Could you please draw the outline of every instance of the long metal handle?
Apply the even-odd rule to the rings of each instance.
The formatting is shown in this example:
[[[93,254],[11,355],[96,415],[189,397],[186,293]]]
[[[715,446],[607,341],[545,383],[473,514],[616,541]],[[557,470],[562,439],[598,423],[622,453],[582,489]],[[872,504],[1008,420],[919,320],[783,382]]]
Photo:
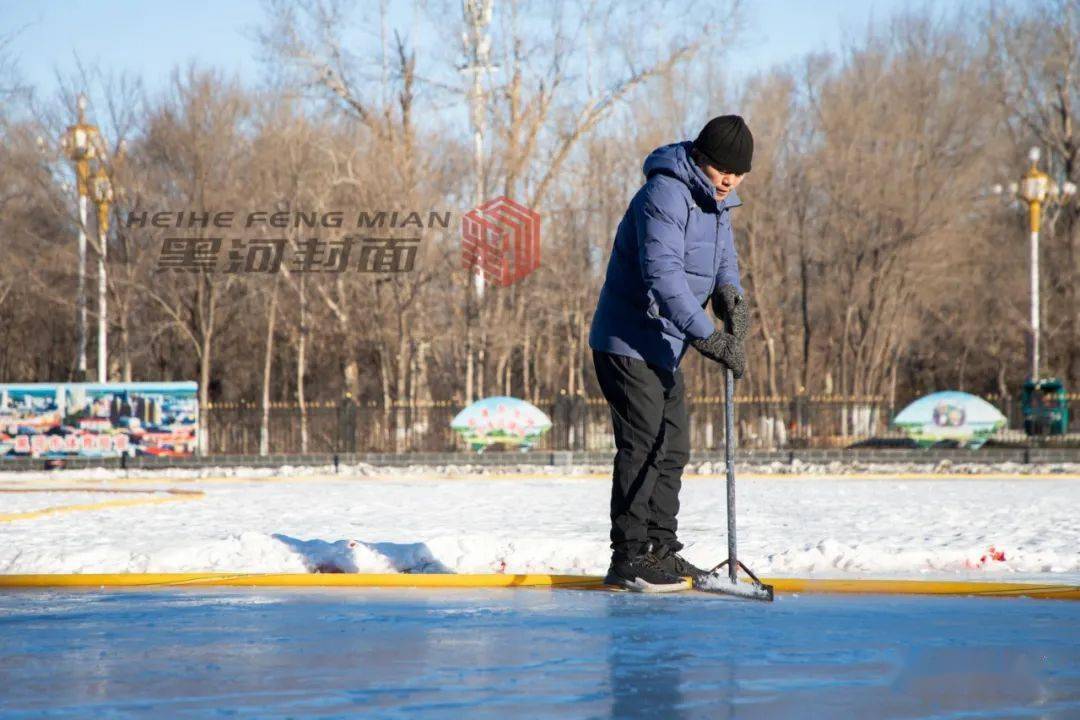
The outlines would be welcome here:
[[[731,369],[727,369],[725,375],[725,454],[727,481],[727,522],[728,544],[728,573],[731,583],[737,582],[737,574],[738,564],[736,548],[735,480],[734,457],[734,378]]]

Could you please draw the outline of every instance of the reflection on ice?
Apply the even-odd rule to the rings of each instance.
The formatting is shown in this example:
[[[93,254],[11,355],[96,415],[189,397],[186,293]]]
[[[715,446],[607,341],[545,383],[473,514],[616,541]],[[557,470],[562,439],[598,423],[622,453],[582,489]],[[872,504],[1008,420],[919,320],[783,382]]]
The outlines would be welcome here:
[[[205,589],[110,592],[23,591],[0,594],[0,677],[5,711],[15,716],[174,716],[223,710],[254,716],[401,715],[424,717],[811,717],[1010,716],[1029,712],[1061,717],[1080,714],[1080,605],[1066,602],[962,598],[781,597],[771,605],[694,594],[651,596],[572,590],[474,590],[440,591],[399,589],[255,590]]]

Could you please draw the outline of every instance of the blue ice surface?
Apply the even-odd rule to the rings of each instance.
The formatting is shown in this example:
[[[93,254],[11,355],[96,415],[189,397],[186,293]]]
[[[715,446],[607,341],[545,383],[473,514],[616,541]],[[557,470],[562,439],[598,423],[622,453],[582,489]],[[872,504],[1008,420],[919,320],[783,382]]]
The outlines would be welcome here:
[[[431,589],[206,589],[11,591],[0,592],[0,718],[378,717],[457,718],[715,718],[913,718],[1080,718],[1080,603],[1001,598],[844,596],[781,596],[772,604],[697,594],[658,596],[562,589],[435,590]]]

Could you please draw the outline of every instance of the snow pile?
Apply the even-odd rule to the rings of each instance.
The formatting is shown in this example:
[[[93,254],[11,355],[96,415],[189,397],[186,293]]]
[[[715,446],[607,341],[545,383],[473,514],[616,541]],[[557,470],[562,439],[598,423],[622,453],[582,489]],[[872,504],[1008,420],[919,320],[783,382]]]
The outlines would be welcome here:
[[[0,484],[44,487],[51,483],[128,490],[181,486],[206,492],[205,497],[184,502],[77,511],[0,523],[0,573],[123,572],[533,572],[600,575],[608,568],[608,473],[542,471],[520,476],[433,474],[413,468],[395,472],[179,479],[169,473],[142,478],[38,479],[7,475]],[[969,577],[1002,580],[1080,581],[1080,479],[1037,477],[938,479],[921,478],[797,477],[778,475],[739,478],[739,557],[759,575],[833,577]],[[688,561],[710,568],[726,556],[724,477],[688,477],[683,486],[680,531]],[[64,492],[0,495],[0,514],[116,498],[126,495]]]

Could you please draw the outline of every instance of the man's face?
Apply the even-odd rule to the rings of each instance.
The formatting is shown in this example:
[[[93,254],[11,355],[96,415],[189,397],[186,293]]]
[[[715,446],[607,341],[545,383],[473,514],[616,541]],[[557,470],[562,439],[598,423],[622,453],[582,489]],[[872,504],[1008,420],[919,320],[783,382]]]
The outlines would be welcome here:
[[[716,189],[715,197],[719,201],[724,200],[742,181],[746,174],[738,174],[726,171],[717,167],[708,161],[700,162],[700,167]]]

